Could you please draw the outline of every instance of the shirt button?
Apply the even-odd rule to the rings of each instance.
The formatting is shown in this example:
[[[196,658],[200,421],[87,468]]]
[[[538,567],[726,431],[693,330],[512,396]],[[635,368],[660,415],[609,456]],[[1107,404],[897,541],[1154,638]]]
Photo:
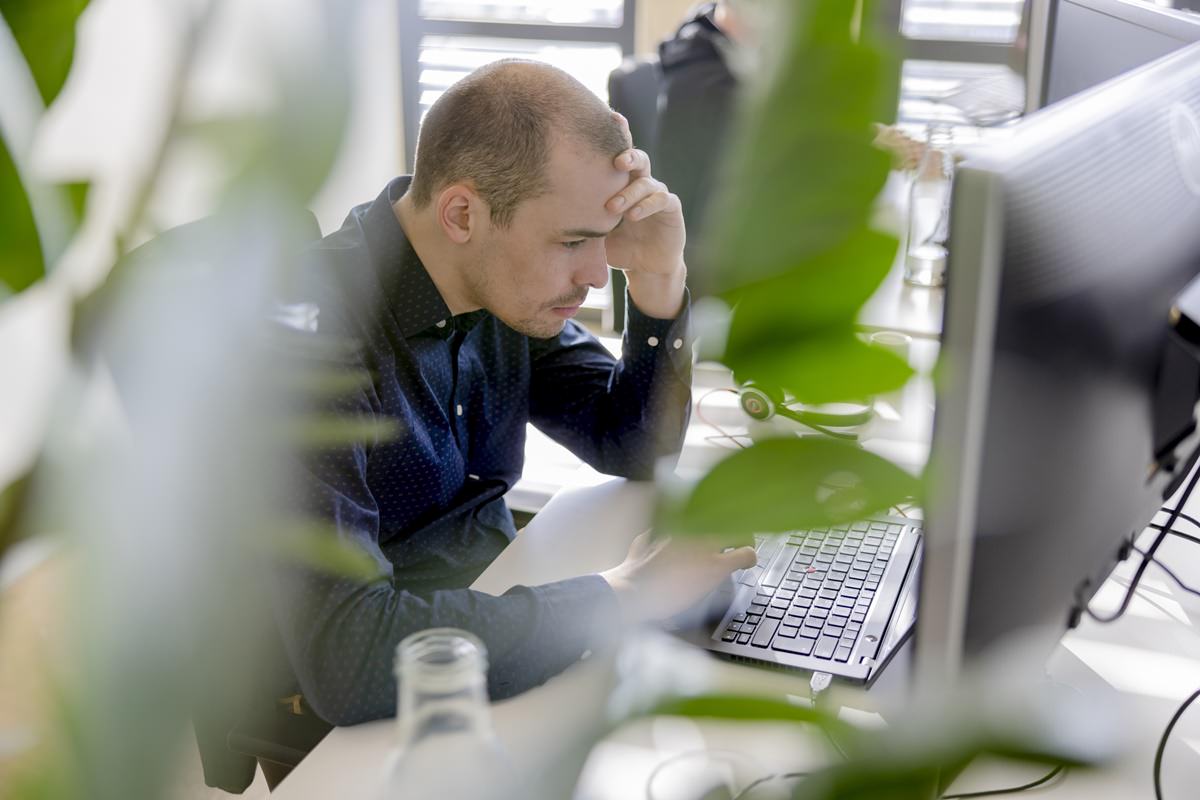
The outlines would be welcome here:
[[[650,336],[647,341],[648,345],[651,347],[656,347],[659,342],[658,338],[654,336]]]
[[[444,328],[446,326],[447,322],[446,320],[441,320],[436,323],[436,327],[440,328]]]
[[[463,407],[461,404],[457,404],[456,407],[456,413],[459,417],[463,415]]]
[[[683,344],[683,340],[678,338],[672,343],[673,348],[677,350],[682,348]]]

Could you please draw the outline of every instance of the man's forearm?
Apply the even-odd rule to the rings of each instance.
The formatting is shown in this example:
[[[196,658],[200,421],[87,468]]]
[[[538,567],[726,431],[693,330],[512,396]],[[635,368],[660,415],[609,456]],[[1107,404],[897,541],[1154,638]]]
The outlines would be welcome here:
[[[685,283],[687,271],[685,264],[681,262],[669,273],[655,273],[631,270],[626,273],[629,296],[640,311],[648,316],[660,319],[675,319],[683,308]]]

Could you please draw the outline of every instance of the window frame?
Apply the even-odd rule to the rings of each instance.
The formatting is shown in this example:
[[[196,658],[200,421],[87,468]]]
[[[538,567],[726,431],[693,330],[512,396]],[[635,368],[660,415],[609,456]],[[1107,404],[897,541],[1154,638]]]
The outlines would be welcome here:
[[[588,25],[494,21],[456,20],[422,17],[419,0],[397,0],[399,4],[400,48],[400,62],[405,170],[411,172],[413,164],[420,119],[420,43],[425,36],[457,36],[507,38],[557,42],[615,44],[621,48],[622,58],[631,57],[635,50],[636,0],[623,0],[622,24],[615,27]]]

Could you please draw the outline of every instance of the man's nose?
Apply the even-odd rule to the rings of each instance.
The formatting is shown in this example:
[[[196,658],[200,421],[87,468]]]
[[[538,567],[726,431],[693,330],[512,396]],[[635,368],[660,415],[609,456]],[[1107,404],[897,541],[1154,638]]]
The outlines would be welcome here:
[[[609,266],[607,262],[606,250],[602,242],[600,247],[592,248],[594,253],[587,261],[577,278],[577,283],[581,285],[588,285],[594,288],[599,289],[607,285],[609,277]]]

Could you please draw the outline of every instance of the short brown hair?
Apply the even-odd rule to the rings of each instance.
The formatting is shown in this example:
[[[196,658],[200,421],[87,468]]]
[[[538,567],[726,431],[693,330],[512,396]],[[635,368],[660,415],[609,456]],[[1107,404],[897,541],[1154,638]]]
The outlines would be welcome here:
[[[630,145],[624,130],[601,100],[568,73],[541,62],[507,59],[483,66],[450,87],[429,109],[419,132],[413,178],[410,189],[415,207],[422,208],[430,203],[435,191],[456,181],[470,181],[481,198],[489,204],[492,222],[500,227],[508,226],[519,203],[548,191],[549,181],[545,171],[554,137],[572,137],[601,153],[614,157]]]

